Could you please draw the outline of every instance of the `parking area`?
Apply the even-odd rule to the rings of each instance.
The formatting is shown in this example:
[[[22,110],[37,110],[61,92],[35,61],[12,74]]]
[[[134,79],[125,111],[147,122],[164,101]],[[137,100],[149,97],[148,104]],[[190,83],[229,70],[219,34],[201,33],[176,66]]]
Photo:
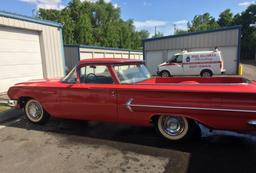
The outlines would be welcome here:
[[[243,76],[251,80],[256,80],[256,64],[254,60],[244,60],[241,62],[243,66]]]
[[[51,119],[48,124],[41,126],[32,124],[26,120],[21,111],[18,118],[0,124],[0,162],[1,172],[6,172],[10,173],[15,172],[31,172],[35,171],[40,172],[125,172],[173,172],[177,173],[194,172],[226,172],[255,172],[256,166],[256,134],[240,134],[228,132],[217,131],[209,132],[207,128],[202,127],[203,131],[203,136],[202,140],[176,144],[168,142],[159,137],[153,127],[142,127],[104,123],[79,121],[58,119]]]

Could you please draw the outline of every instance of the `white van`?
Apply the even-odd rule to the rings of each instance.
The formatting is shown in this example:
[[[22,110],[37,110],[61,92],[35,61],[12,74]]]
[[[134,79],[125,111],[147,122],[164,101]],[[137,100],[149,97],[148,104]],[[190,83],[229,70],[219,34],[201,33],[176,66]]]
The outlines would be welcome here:
[[[158,75],[159,75],[163,77],[178,76],[193,75],[199,75],[203,77],[210,77],[213,75],[217,75],[222,74],[226,71],[223,68],[224,64],[222,59],[221,57],[221,53],[218,49],[214,51],[208,51],[190,52],[184,51],[181,53],[176,54],[166,62],[159,65],[157,71]]]

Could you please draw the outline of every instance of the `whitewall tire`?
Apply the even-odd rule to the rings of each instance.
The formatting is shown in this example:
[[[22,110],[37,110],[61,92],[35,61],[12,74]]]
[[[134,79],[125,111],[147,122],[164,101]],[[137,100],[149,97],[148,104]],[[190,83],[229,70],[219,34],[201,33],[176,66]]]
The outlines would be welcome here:
[[[192,121],[184,117],[176,116],[163,115],[158,118],[156,123],[158,132],[166,139],[167,139],[170,141],[182,141],[192,137],[195,131],[196,124]]]
[[[33,123],[39,124],[43,124],[47,122],[49,118],[49,114],[44,110],[42,106],[37,100],[32,99],[28,101],[27,101],[24,108],[26,116],[30,122],[31,121]]]

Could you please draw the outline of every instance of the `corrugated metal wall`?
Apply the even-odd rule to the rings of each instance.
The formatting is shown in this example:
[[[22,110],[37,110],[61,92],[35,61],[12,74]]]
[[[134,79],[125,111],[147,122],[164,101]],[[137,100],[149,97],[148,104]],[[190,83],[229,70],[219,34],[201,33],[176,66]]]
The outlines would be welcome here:
[[[238,34],[239,30],[238,29],[234,29],[232,30],[228,30],[215,32],[205,33],[194,35],[181,36],[181,37],[177,36],[177,37],[155,40],[150,41],[145,41],[144,45],[145,43],[144,49],[147,50],[163,50],[167,49],[171,50],[184,49],[207,48],[211,47],[213,48],[217,46],[219,47],[223,47],[238,46]]]
[[[103,49],[96,48],[98,49],[90,48],[82,48],[81,46],[80,51],[80,59],[98,58],[121,58],[138,59],[143,59],[143,55],[142,51],[123,50],[109,50],[102,48]]]
[[[65,45],[64,47],[65,53],[65,57],[66,67],[67,65],[70,69],[74,67],[79,61],[80,60],[84,59],[97,58],[122,58],[139,59],[143,60],[143,52],[141,51],[125,50],[119,49],[121,50],[115,49],[109,48],[109,49],[102,47],[93,48],[89,47],[88,48],[77,45]]]
[[[69,46],[65,46],[64,50],[65,56],[65,63],[66,65],[69,69],[70,71],[76,64],[77,66],[77,64],[79,60],[79,47]]]
[[[64,56],[62,43],[62,29],[57,27],[40,24],[18,19],[11,18],[3,16],[0,16],[0,24],[1,26],[14,27],[18,29],[24,29],[31,30],[39,32],[40,41],[40,45],[42,57],[43,69],[43,73],[44,77],[62,77],[64,74]]]

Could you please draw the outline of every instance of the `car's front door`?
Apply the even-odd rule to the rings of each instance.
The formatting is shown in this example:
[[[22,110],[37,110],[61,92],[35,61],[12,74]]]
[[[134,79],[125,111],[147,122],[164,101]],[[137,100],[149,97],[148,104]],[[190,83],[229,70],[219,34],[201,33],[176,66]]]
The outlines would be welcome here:
[[[117,121],[117,103],[116,105],[117,98],[116,91],[114,87],[112,78],[108,67],[104,65],[88,65],[82,67],[78,69],[78,74],[79,81],[73,84],[68,84],[61,92],[60,100],[62,107],[62,116],[66,118],[79,119],[92,120]]]

